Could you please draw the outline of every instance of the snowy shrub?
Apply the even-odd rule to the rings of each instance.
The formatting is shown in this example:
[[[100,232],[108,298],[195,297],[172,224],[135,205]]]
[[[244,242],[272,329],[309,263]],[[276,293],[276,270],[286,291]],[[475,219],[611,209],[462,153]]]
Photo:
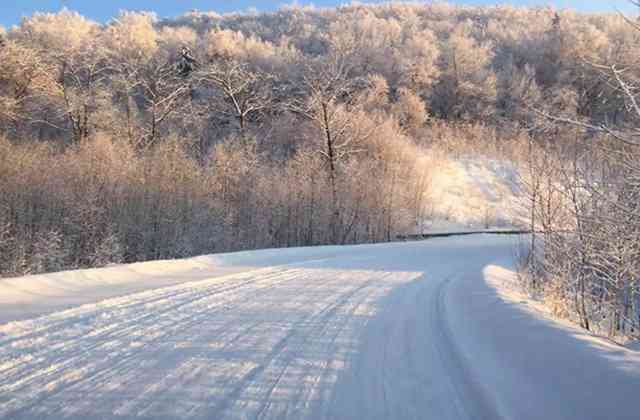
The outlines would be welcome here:
[[[111,264],[123,263],[125,252],[120,240],[111,227],[105,233],[102,239],[98,243],[93,253],[90,258],[90,262],[92,266],[97,267],[105,266]]]
[[[30,256],[29,261],[28,272],[31,274],[60,271],[65,267],[68,255],[65,248],[63,235],[55,229],[42,231],[37,233]]]

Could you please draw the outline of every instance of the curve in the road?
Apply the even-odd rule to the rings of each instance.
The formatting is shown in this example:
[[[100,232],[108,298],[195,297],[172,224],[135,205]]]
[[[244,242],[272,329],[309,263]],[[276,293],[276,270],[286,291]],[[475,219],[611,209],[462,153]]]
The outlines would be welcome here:
[[[25,419],[311,419],[591,419],[596,413],[611,412],[618,419],[632,419],[633,412],[620,406],[620,399],[602,387],[616,383],[618,395],[631,391],[640,377],[639,369],[617,369],[608,354],[577,346],[577,339],[551,323],[534,319],[517,307],[498,298],[496,292],[483,281],[483,268],[492,263],[511,259],[513,238],[480,235],[418,242],[345,248],[331,256],[202,280],[111,299],[23,321],[0,325],[0,419]],[[596,366],[603,386],[592,381],[592,372],[579,372],[577,362],[540,358],[540,350],[554,356],[571,350],[573,359]],[[553,376],[566,362],[575,381]],[[599,394],[598,405],[587,396]],[[582,380],[591,388],[579,387]],[[518,391],[526,393],[520,401]]]

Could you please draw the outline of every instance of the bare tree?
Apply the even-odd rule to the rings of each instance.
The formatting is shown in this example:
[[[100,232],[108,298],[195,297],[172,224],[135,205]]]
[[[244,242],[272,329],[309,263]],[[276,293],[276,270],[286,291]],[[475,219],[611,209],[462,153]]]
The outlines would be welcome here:
[[[227,119],[233,119],[237,122],[239,131],[244,132],[248,121],[271,107],[273,103],[273,93],[272,85],[273,77],[262,71],[250,69],[248,64],[239,62],[232,59],[218,59],[200,69],[196,75],[203,86],[213,88],[213,98],[209,99],[210,106],[214,113],[220,114]]]
[[[287,106],[290,110],[306,119],[319,130],[323,138],[322,145],[317,151],[325,160],[331,192],[331,199],[333,210],[331,223],[332,233],[332,240],[336,243],[340,241],[341,221],[341,212],[338,187],[339,189],[340,164],[354,154],[361,150],[361,143],[367,139],[374,130],[374,126],[365,127],[358,123],[360,106],[357,93],[364,87],[365,80],[351,77],[348,56],[336,52],[325,60],[319,60],[303,63],[304,68],[300,83],[302,87]]]
[[[144,66],[134,67],[125,64],[121,67],[120,74],[121,86],[123,86],[123,100],[128,118],[132,118],[132,114],[137,107],[143,118],[143,123],[137,136],[131,129],[131,141],[140,149],[148,148],[157,142],[162,133],[162,129],[169,118],[180,110],[184,103],[189,97],[192,90],[191,78],[181,76],[175,64],[154,59],[147,62]]]
[[[87,45],[85,49],[60,57],[60,71],[59,82],[61,87],[63,100],[66,108],[66,112],[71,128],[73,140],[79,142],[89,137],[98,122],[94,120],[94,115],[100,106],[105,107],[110,105],[110,96],[105,86],[109,75],[110,69],[105,59],[97,45]]]

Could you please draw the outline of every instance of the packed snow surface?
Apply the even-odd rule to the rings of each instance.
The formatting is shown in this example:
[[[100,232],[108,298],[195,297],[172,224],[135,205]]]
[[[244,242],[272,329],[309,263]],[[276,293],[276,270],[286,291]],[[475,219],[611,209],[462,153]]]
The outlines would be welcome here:
[[[375,245],[261,251],[22,278],[0,283],[0,291],[21,300],[18,306],[1,302],[0,313],[5,320],[16,319],[0,325],[0,419],[345,419],[639,419],[634,397],[640,388],[640,354],[586,335],[571,327],[551,321],[500,291],[498,286],[509,279],[514,237],[478,235],[424,241]],[[137,279],[148,289],[131,293]],[[43,298],[27,296],[37,293],[37,285],[43,285]],[[74,302],[70,290],[79,292],[83,296]]]

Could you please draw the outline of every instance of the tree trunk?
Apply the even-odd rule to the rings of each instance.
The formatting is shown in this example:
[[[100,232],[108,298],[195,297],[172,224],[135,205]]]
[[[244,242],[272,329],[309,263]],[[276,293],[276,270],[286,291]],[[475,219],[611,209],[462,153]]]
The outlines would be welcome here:
[[[340,213],[338,202],[338,198],[336,172],[336,160],[331,128],[328,113],[327,104],[323,102],[322,104],[323,122],[325,134],[328,159],[329,161],[329,176],[332,198],[332,204],[333,210],[331,222],[332,240],[333,244],[338,243],[339,239],[339,233]]]

